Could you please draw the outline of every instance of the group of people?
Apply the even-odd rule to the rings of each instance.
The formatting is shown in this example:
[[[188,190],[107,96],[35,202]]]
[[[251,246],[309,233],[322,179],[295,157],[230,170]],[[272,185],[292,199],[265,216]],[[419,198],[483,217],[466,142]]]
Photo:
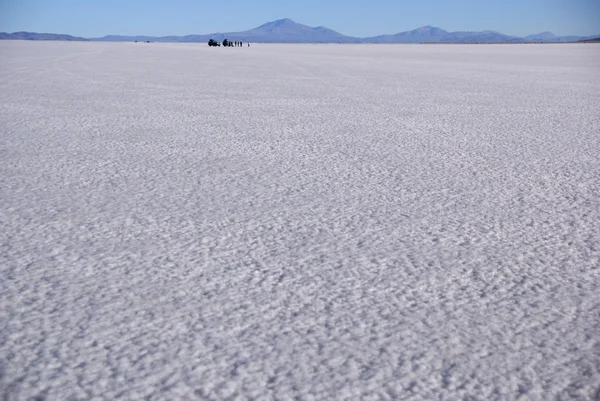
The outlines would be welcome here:
[[[243,46],[243,42],[239,41],[231,41],[227,39],[226,38],[223,42],[223,46],[230,47],[241,47]],[[249,42],[248,45],[249,46],[250,46]]]
[[[239,41],[231,41],[227,39],[225,39],[222,44],[225,47],[241,47],[243,46],[243,42]],[[215,46],[220,46],[222,45],[218,42],[212,39],[210,39],[208,43],[208,45],[212,47]],[[250,47],[250,43],[247,43],[248,47]]]

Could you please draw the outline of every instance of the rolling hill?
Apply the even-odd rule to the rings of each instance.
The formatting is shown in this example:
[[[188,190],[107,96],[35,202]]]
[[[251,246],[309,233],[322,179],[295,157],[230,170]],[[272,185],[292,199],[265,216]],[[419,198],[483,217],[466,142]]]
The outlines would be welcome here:
[[[81,37],[77,37],[65,34],[44,33],[26,32],[16,32],[12,33],[0,32],[0,40],[47,40],[70,41],[87,41],[91,39]]]

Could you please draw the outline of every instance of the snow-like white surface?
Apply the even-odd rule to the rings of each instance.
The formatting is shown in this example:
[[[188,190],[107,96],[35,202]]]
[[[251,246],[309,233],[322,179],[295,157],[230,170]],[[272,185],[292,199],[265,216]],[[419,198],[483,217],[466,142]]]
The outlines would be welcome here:
[[[0,42],[0,395],[7,400],[145,399],[154,400],[379,400],[587,400],[600,398],[600,46],[594,45],[255,45],[249,48],[209,48],[206,44]]]

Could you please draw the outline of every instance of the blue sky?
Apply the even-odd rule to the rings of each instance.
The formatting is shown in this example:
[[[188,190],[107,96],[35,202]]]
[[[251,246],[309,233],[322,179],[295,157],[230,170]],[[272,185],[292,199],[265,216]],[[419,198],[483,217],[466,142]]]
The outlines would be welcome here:
[[[549,30],[558,35],[585,35],[600,34],[600,0],[414,0],[410,1],[392,0],[309,0],[300,1],[270,0],[231,0],[225,1],[161,0],[0,0],[0,31],[27,31],[61,33],[87,37],[96,37],[108,34],[162,36],[239,31],[253,28],[269,21],[286,18],[311,26],[323,25],[346,35],[361,37],[395,33],[431,24],[447,30],[494,30],[520,36]]]

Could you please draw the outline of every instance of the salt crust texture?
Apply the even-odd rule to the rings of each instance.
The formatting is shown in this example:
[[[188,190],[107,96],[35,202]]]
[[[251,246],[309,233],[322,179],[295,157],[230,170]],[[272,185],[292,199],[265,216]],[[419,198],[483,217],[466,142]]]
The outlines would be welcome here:
[[[209,48],[206,44],[2,42],[0,46],[0,397],[9,400],[598,400],[600,385],[600,45],[255,45],[249,48]]]

